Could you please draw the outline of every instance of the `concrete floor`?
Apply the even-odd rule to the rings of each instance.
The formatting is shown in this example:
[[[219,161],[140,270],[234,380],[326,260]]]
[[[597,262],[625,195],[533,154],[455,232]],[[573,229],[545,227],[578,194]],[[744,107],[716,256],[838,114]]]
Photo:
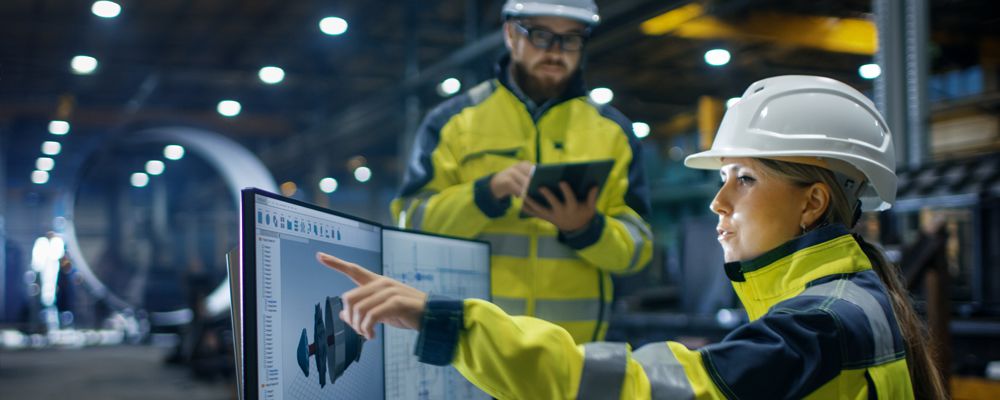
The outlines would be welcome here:
[[[59,349],[8,351],[0,351],[0,399],[66,399],[89,400],[144,399],[223,400],[236,399],[232,383],[218,378],[213,382],[205,382],[194,379],[189,368],[168,365],[163,362],[166,350],[147,346],[116,346],[78,349]]]

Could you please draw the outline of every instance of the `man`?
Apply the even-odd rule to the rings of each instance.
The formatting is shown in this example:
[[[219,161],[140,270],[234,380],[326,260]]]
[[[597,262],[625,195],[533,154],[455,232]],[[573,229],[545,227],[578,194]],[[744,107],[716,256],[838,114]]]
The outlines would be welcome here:
[[[495,77],[431,110],[419,129],[400,197],[393,202],[392,211],[400,225],[410,228],[489,241],[492,245],[492,300],[512,315],[528,315],[546,319],[564,327],[578,343],[601,340],[606,332],[612,296],[610,273],[633,273],[643,268],[652,255],[652,233],[640,215],[648,213],[648,195],[641,163],[639,145],[626,118],[612,107],[588,102],[580,68],[583,50],[592,28],[600,20],[592,0],[510,0],[503,7],[505,44],[510,53],[498,62]],[[594,189],[585,200],[577,200],[563,184],[564,202],[557,200],[552,192],[545,192],[551,207],[544,207],[523,197],[534,164],[589,161],[614,158],[614,167],[599,197]],[[522,209],[535,218],[520,218]]]

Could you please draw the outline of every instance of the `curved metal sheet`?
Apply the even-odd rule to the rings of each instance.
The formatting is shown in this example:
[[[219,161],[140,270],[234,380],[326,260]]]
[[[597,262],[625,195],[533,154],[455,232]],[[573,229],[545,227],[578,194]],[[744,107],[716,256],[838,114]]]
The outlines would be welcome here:
[[[139,131],[129,137],[128,143],[157,143],[182,145],[187,150],[205,160],[218,171],[229,188],[238,210],[240,199],[240,190],[247,187],[255,187],[268,191],[277,192],[278,188],[274,178],[258,157],[236,142],[215,132],[189,127],[161,127]],[[76,191],[75,187],[65,198],[66,224],[63,232],[70,258],[89,287],[92,294],[109,302],[112,307],[119,309],[132,309],[128,302],[109,292],[107,288],[96,276],[83,256],[76,235],[73,216]],[[227,277],[207,298],[207,309],[212,316],[229,310],[231,300]]]

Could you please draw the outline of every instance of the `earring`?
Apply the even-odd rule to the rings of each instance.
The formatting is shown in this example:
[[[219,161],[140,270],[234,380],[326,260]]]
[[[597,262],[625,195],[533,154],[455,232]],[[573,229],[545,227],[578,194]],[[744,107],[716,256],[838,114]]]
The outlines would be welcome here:
[[[800,223],[801,234],[807,233],[806,232],[806,227],[804,223]]]

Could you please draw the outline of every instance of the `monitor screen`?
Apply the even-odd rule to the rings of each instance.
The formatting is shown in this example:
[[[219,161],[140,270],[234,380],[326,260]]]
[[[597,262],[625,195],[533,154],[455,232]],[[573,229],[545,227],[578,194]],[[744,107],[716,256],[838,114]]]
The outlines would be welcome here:
[[[318,399],[339,398],[384,399],[383,329],[378,327],[375,340],[366,341],[340,320],[338,315],[342,305],[340,295],[356,286],[347,277],[318,263],[314,254],[322,251],[381,273],[381,226],[267,193],[251,189],[244,192],[243,226],[244,242],[252,240],[251,244],[243,243],[245,296],[244,305],[246,392],[248,399]]]
[[[488,243],[385,228],[383,232],[383,271],[385,276],[395,279],[426,292],[444,295],[459,299],[472,298],[490,300],[490,247]],[[490,397],[471,384],[452,367],[439,367],[419,363],[413,355],[417,332],[385,327],[386,397],[393,399],[490,399]]]

